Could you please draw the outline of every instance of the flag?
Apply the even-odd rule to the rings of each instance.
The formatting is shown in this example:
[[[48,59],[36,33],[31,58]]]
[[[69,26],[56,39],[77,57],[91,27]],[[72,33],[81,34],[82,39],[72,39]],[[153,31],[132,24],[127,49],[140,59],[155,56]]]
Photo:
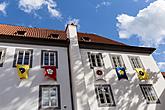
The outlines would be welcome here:
[[[148,80],[149,79],[149,75],[145,70],[144,68],[135,68],[135,69],[138,74],[138,78],[141,80]]]
[[[44,75],[49,77],[50,78],[54,79],[55,81],[56,79],[56,67],[54,66],[44,66],[45,70]]]
[[[128,81],[128,78],[126,74],[125,68],[123,67],[116,67],[116,72],[119,80],[122,79],[127,79]]]
[[[29,65],[21,65],[17,64],[16,67],[17,67],[18,75],[20,78],[21,79],[28,79]]]

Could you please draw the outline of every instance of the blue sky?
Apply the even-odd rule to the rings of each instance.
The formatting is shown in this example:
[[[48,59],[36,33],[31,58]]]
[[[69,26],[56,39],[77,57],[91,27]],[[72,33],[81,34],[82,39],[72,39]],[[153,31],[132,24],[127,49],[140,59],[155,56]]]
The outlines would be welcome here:
[[[22,25],[20,26],[34,27],[47,28],[51,29],[64,30],[67,23],[73,22],[78,25],[78,31],[83,32],[94,33],[131,45],[138,46],[142,46],[153,47],[157,48],[153,55],[158,64],[161,69],[161,71],[165,71],[165,13],[165,0],[64,0],[11,0],[0,0],[0,23],[3,24]]]

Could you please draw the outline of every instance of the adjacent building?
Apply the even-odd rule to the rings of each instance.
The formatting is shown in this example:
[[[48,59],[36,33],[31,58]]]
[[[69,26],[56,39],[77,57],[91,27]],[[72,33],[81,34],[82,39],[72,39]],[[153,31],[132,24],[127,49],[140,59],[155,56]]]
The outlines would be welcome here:
[[[0,108],[3,110],[163,110],[165,106],[164,79],[155,61],[152,56],[152,54],[155,50],[155,48],[139,47],[127,45],[101,36],[93,34],[77,32],[76,26],[72,24],[67,25],[65,31],[40,28],[32,28],[2,24],[0,24],[0,91]],[[27,79],[20,79],[17,69],[17,65],[29,65],[29,74]],[[44,76],[45,66],[52,66],[56,67],[56,80]]]

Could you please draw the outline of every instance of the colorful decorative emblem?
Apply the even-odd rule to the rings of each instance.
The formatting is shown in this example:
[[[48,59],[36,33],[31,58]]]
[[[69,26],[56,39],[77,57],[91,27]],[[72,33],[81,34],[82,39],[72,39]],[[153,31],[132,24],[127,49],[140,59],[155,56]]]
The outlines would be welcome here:
[[[119,80],[122,79],[127,79],[128,81],[128,78],[126,74],[125,68],[123,67],[116,67],[116,72]]]
[[[138,78],[141,80],[148,80],[149,79],[149,75],[145,70],[144,68],[135,68],[135,69],[138,74]]]
[[[51,69],[47,69],[48,74],[52,75],[53,74],[53,70]]]
[[[101,70],[97,70],[96,73],[98,75],[103,75],[103,72]]]
[[[16,68],[17,66],[18,75],[20,78],[21,79],[28,79],[29,65],[21,65],[17,64]]]
[[[45,77],[48,77],[52,79],[56,80],[56,67],[54,66],[45,66],[44,69],[45,67],[45,72],[44,73]]]

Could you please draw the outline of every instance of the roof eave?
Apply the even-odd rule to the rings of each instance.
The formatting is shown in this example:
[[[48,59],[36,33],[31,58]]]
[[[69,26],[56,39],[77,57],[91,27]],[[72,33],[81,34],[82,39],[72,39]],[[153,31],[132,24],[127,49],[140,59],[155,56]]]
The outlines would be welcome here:
[[[156,49],[157,48],[144,47],[130,46],[126,45],[122,45],[108,44],[101,43],[89,42],[79,42],[80,46],[80,48],[91,49],[96,49],[107,50],[114,51],[129,52],[139,53],[152,54]]]

